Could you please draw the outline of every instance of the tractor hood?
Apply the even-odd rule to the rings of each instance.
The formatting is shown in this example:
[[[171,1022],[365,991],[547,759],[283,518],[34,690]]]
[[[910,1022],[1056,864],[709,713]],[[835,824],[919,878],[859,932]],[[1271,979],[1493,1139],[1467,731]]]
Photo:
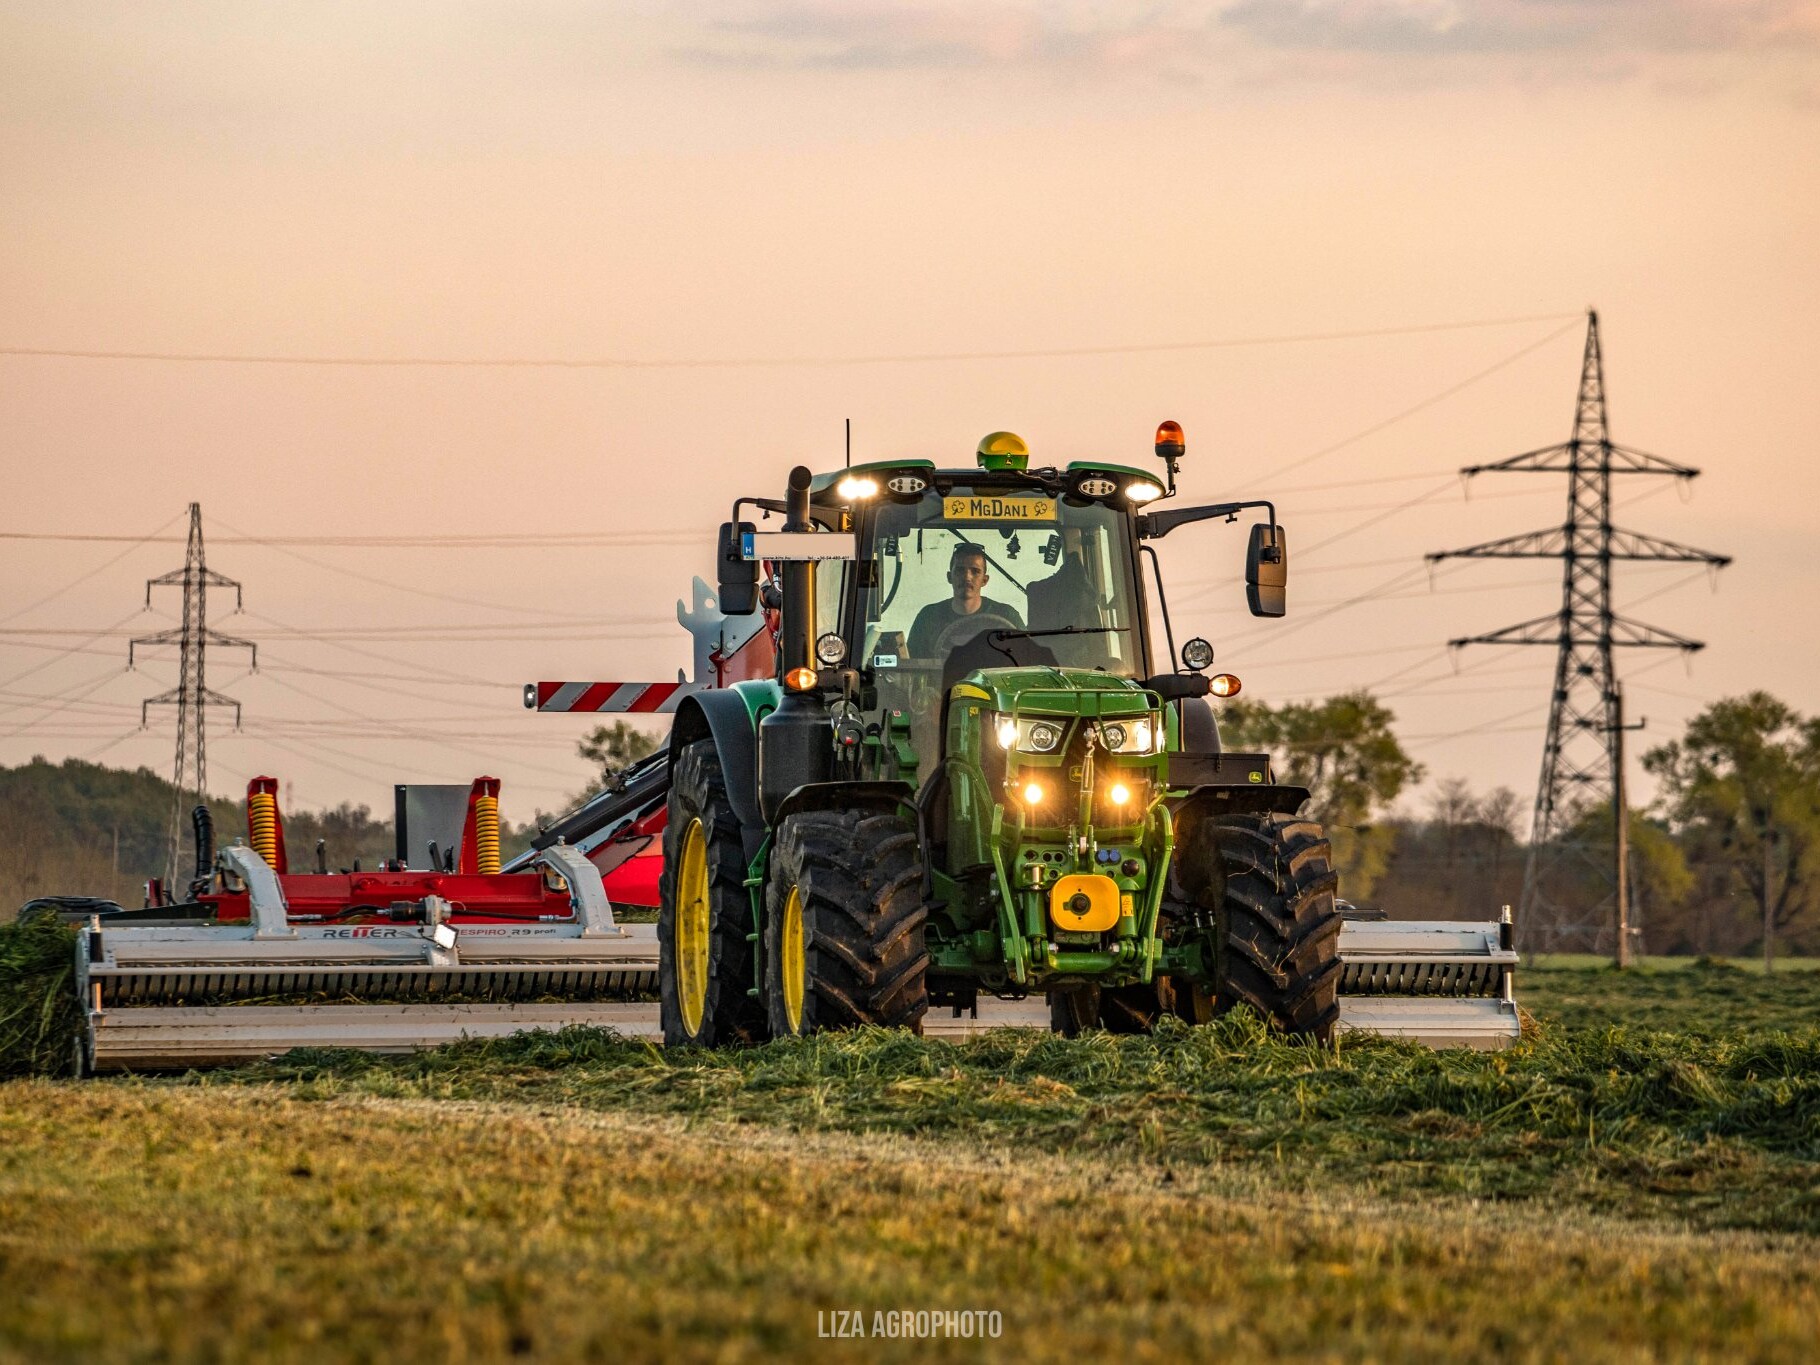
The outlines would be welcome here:
[[[1136,681],[1101,671],[1048,666],[1011,666],[973,671],[954,686],[952,694],[956,702],[969,701],[981,703],[993,711],[1104,718],[1148,715],[1158,710],[1156,695],[1147,691]]]

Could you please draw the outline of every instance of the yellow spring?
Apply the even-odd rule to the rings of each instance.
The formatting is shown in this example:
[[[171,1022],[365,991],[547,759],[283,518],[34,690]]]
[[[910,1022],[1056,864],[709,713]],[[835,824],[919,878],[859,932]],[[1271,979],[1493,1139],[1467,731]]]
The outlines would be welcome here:
[[[482,794],[475,799],[476,861],[479,873],[483,875],[498,875],[501,865],[498,802],[494,796]]]
[[[253,792],[248,795],[248,822],[252,847],[270,867],[276,868],[278,857],[277,832],[277,805],[275,796],[268,792]]]

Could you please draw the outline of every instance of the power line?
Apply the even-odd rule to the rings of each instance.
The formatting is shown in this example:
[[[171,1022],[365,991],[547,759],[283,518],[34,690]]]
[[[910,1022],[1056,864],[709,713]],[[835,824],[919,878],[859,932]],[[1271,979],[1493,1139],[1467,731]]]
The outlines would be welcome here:
[[[1568,481],[1565,524],[1428,556],[1430,563],[1448,559],[1554,559],[1562,563],[1562,599],[1557,612],[1493,632],[1449,641],[1454,648],[1472,644],[1551,646],[1556,650],[1556,665],[1518,924],[1526,945],[1553,951],[1576,939],[1592,951],[1606,938],[1608,915],[1617,966],[1627,966],[1633,948],[1627,848],[1628,806],[1625,795],[1624,736],[1626,729],[1613,648],[1654,648],[1696,652],[1704,643],[1618,615],[1612,602],[1613,568],[1617,560],[1700,564],[1715,570],[1731,561],[1723,556],[1612,526],[1612,482],[1614,475],[1663,475],[1686,483],[1700,471],[1612,442],[1608,423],[1597,312],[1589,311],[1572,435],[1564,442],[1461,471],[1468,477],[1484,472],[1565,473]],[[1611,887],[1601,903],[1587,908],[1571,874],[1589,870]],[[1588,833],[1585,816],[1603,806],[1611,807],[1613,835],[1608,840]]]
[[[285,547],[275,547],[281,553],[316,568],[339,574],[356,580],[425,598],[505,613],[540,617],[550,621],[592,619],[571,613],[529,608],[516,604],[505,604],[424,589],[337,566]]]
[[[292,683],[276,678],[272,681],[309,699],[367,723],[386,728],[394,737],[444,746],[486,761],[493,761],[497,756],[451,744],[446,735],[415,730],[380,718],[371,716]],[[567,776],[568,772],[533,764],[520,764],[534,771],[561,777]]]
[[[284,549],[289,547],[435,549],[467,550],[491,548],[529,549],[630,547],[641,548],[697,541],[703,534],[698,528],[646,531],[452,534],[411,536],[394,535],[220,536],[211,538],[214,544]],[[97,532],[0,532],[0,541],[78,543],[130,543],[135,547],[146,544],[184,544],[184,537],[154,535],[142,538]]]
[[[852,356],[741,357],[697,359],[576,358],[382,357],[185,352],[23,347],[0,347],[4,356],[90,360],[368,368],[562,369],[659,370],[870,366],[874,365],[1156,354],[1258,346],[1368,339],[1496,327],[1561,319],[1565,315],[1555,313],[1378,328],[1280,334],[1181,342],[986,351],[879,354]]]
[[[208,800],[205,715],[210,706],[232,707],[239,724],[240,703],[209,688],[206,681],[207,646],[248,649],[257,664],[257,645],[221,634],[207,624],[207,592],[210,587],[234,589],[239,606],[241,585],[206,566],[200,504],[189,504],[189,534],[183,568],[147,580],[146,597],[148,607],[154,586],[176,586],[182,589],[182,621],[179,627],[134,639],[129,646],[128,665],[131,669],[138,646],[176,645],[180,651],[178,685],[142,702],[142,725],[148,706],[169,704],[177,708],[172,813],[167,852],[166,884],[175,886],[186,794],[193,793],[198,803]]]
[[[50,645],[36,646],[54,651],[51,657],[0,682],[0,689],[10,688],[13,684],[44,670],[64,658],[78,654],[94,654],[115,657],[111,652],[90,650],[85,647],[109,636],[143,613],[143,609],[138,609],[121,618],[114,623],[82,638],[76,645],[65,648]]]
[[[418,664],[411,660],[361,647],[341,641],[324,639],[320,642],[342,651],[408,668],[412,668],[429,675],[437,675],[446,680],[492,685],[494,681],[428,665]],[[302,638],[312,638],[298,627],[259,612],[248,612],[249,616],[287,630]]]
[[[1378,433],[1446,400],[1524,358],[1573,328],[1579,317],[1576,313],[1571,321],[1481,370],[1414,404],[1339,441],[1271,470],[1254,481],[1256,486],[1265,486],[1276,479]],[[1529,320],[1558,320],[1562,314]]]
[[[136,538],[120,537],[129,542],[127,548],[85,573],[69,581],[52,592],[0,618],[0,625],[11,622],[62,596],[67,592],[110,568],[138,549],[159,539],[160,533],[176,522],[182,514],[178,513],[148,535]],[[8,535],[7,538],[23,538],[22,536]]]

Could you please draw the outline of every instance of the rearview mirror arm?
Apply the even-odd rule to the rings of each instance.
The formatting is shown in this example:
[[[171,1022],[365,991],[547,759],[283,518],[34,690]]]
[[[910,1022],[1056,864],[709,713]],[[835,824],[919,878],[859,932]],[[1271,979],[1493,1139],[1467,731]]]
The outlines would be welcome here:
[[[1204,520],[1222,518],[1235,521],[1239,512],[1253,508],[1267,509],[1271,526],[1276,527],[1276,516],[1273,503],[1266,500],[1258,500],[1167,509],[1137,516],[1137,532],[1140,539],[1154,540],[1162,537],[1178,526]]]

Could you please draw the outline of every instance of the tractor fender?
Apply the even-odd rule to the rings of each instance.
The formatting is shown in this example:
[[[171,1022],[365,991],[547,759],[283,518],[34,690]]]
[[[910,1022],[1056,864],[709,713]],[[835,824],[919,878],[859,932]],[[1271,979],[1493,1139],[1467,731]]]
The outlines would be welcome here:
[[[767,831],[758,796],[757,765],[757,725],[765,710],[775,705],[775,683],[743,683],[731,688],[706,690],[686,697],[677,709],[669,740],[670,759],[673,766],[684,746],[704,738],[712,738],[727,786],[728,798],[739,821],[748,862],[757,857]]]
[[[1296,814],[1311,795],[1309,789],[1301,786],[1270,784],[1255,785],[1203,784],[1191,788],[1183,797],[1169,802],[1172,814],[1179,820],[1184,814],[1216,818],[1223,815],[1268,812]]]
[[[776,817],[779,824],[790,814],[810,810],[843,809],[895,809],[901,806],[915,808],[915,792],[910,783],[899,780],[878,780],[874,781],[838,781],[804,784],[793,789],[779,804]]]

